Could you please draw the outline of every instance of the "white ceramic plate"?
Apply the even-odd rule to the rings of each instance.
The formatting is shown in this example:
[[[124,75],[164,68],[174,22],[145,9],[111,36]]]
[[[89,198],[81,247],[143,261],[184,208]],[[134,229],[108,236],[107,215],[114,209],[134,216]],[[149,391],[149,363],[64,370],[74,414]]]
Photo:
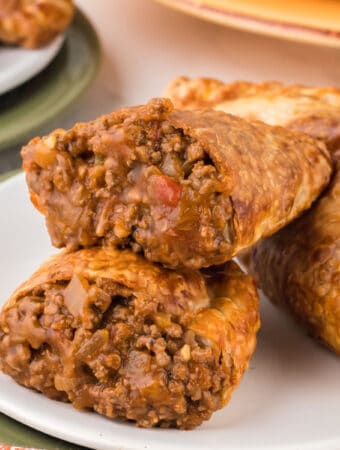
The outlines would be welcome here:
[[[53,40],[50,44],[42,48],[33,50],[20,48],[20,47],[0,45],[0,95],[13,89],[36,75],[44,69],[52,60],[55,57],[64,41],[65,35],[60,35]]]
[[[76,411],[71,406],[50,400],[39,394],[19,386],[6,376],[0,375],[0,411],[34,428],[75,443],[103,450],[143,450],[164,450],[243,449],[300,450],[315,449],[334,450],[340,448],[340,359],[318,345],[308,337],[286,317],[264,300],[262,311],[263,326],[259,335],[258,347],[250,367],[228,406],[215,414],[211,420],[194,431],[182,431],[158,429],[148,430],[137,428],[131,424],[107,419],[93,413]],[[28,199],[23,174],[3,183],[0,187],[0,205],[1,217],[0,228],[1,270],[0,297],[3,302],[16,286],[30,275],[45,258],[54,251],[50,246],[42,216],[34,210]]]

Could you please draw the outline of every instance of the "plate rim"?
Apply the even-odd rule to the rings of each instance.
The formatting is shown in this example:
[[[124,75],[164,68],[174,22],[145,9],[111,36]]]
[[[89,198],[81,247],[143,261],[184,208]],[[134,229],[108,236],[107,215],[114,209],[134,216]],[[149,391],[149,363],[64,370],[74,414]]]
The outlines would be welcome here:
[[[48,124],[51,120],[56,118],[60,115],[84,93],[97,74],[98,72],[102,55],[101,52],[101,48],[98,35],[86,15],[77,7],[74,20],[70,26],[71,29],[74,25],[74,22],[79,21],[81,29],[83,24],[86,28],[86,39],[90,42],[93,49],[94,58],[91,59],[91,64],[86,72],[86,76],[81,79],[81,82],[74,85],[70,95],[68,95],[66,100],[60,97],[59,101],[49,107],[43,116],[32,125],[27,126],[20,130],[14,135],[7,136],[0,140],[0,152],[11,148],[22,142],[32,134],[33,135],[38,130]],[[68,38],[67,34],[59,53],[62,52],[63,45],[67,42]]]
[[[57,55],[61,49],[64,43],[66,36],[65,32],[60,35],[55,37],[51,43],[47,46],[42,48],[41,50],[49,51],[42,60],[38,60],[36,66],[26,74],[24,70],[20,69],[19,74],[15,78],[11,75],[9,79],[7,79],[7,86],[2,88],[0,83],[0,96],[8,93],[33,78],[45,69],[53,60]],[[40,49],[36,50],[24,49],[20,49],[18,50],[33,52],[39,52]],[[15,47],[11,47],[14,51],[18,49]]]
[[[188,0],[153,0],[158,3],[173,9],[207,21],[220,24],[228,27],[261,35],[278,38],[286,40],[324,47],[335,48],[340,48],[340,32],[310,26],[306,26],[277,20],[272,20],[236,12],[223,10],[213,6],[205,5],[203,1],[196,2]]]

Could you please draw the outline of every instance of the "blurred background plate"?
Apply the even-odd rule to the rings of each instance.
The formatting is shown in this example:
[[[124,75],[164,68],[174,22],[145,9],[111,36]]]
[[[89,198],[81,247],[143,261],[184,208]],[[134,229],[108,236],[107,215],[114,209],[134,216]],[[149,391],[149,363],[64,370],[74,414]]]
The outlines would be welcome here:
[[[61,35],[56,37],[50,44],[40,49],[25,49],[13,46],[6,46],[4,45],[0,47],[0,94],[7,92],[30,79],[40,72],[49,64],[59,51],[64,41],[65,36]]]
[[[334,47],[340,47],[340,0],[302,0],[298,1],[292,0],[173,0],[156,0],[160,3],[198,17],[232,27],[262,34],[279,37],[291,40]]]
[[[99,43],[95,32],[91,24],[81,12],[77,11],[74,21],[66,34],[65,42],[57,56],[47,68],[34,78],[12,91],[0,96],[0,151],[33,137],[35,131],[60,113],[77,98],[80,94],[84,92],[96,74],[100,58]]]

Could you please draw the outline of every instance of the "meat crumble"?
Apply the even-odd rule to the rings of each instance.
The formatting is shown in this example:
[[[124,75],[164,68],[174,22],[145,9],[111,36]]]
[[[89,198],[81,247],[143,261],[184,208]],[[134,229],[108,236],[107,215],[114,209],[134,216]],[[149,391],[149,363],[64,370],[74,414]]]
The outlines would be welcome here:
[[[223,232],[225,225],[232,216],[232,209],[229,199],[220,195],[225,189],[223,176],[218,173],[214,164],[200,143],[165,121],[151,120],[120,124],[114,127],[110,121],[104,122],[100,132],[80,139],[76,132],[61,132],[25,150],[25,160],[29,159],[28,183],[39,208],[47,212],[47,224],[54,246],[61,247],[67,245],[70,250],[80,246],[87,247],[101,243],[108,246],[130,247],[136,251],[145,250],[146,257],[153,259],[154,253],[164,255],[165,261],[174,266],[180,242],[182,260],[187,259],[189,264],[193,253],[197,253],[197,259],[200,253],[216,252],[224,237]],[[39,201],[33,194],[39,192]]]

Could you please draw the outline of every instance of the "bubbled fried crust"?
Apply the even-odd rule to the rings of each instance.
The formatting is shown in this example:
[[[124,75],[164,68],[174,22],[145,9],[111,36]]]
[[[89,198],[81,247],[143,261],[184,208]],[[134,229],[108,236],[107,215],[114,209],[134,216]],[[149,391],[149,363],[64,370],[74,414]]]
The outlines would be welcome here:
[[[0,318],[0,368],[21,384],[39,391],[52,398],[71,402],[76,408],[90,408],[111,418],[120,417],[132,420],[142,427],[158,426],[188,429],[193,428],[209,418],[213,412],[226,404],[248,365],[256,343],[256,334],[259,324],[257,292],[252,278],[243,274],[236,264],[232,262],[211,272],[201,273],[197,271],[173,272],[147,262],[131,252],[112,249],[92,248],[69,254],[61,254],[50,259],[26,282],[18,288],[4,306]]]
[[[0,41],[11,44],[19,45],[28,48],[36,48],[41,47],[47,44],[56,36],[65,30],[73,18],[74,8],[72,0],[0,0]]]
[[[228,83],[208,78],[198,78],[178,77],[170,82],[163,95],[170,98],[177,108],[192,109],[210,108],[219,110],[251,120],[260,120],[271,125],[278,125],[302,132],[325,141],[331,150],[340,146],[340,90],[332,87],[309,87],[302,85],[288,85],[278,82],[271,82],[255,83],[243,81]]]
[[[335,175],[329,187],[315,206],[302,217],[280,232],[255,246],[252,252],[253,270],[257,273],[260,284],[266,295],[274,302],[289,309],[298,320],[303,323],[311,334],[340,356],[340,164],[338,163]]]

